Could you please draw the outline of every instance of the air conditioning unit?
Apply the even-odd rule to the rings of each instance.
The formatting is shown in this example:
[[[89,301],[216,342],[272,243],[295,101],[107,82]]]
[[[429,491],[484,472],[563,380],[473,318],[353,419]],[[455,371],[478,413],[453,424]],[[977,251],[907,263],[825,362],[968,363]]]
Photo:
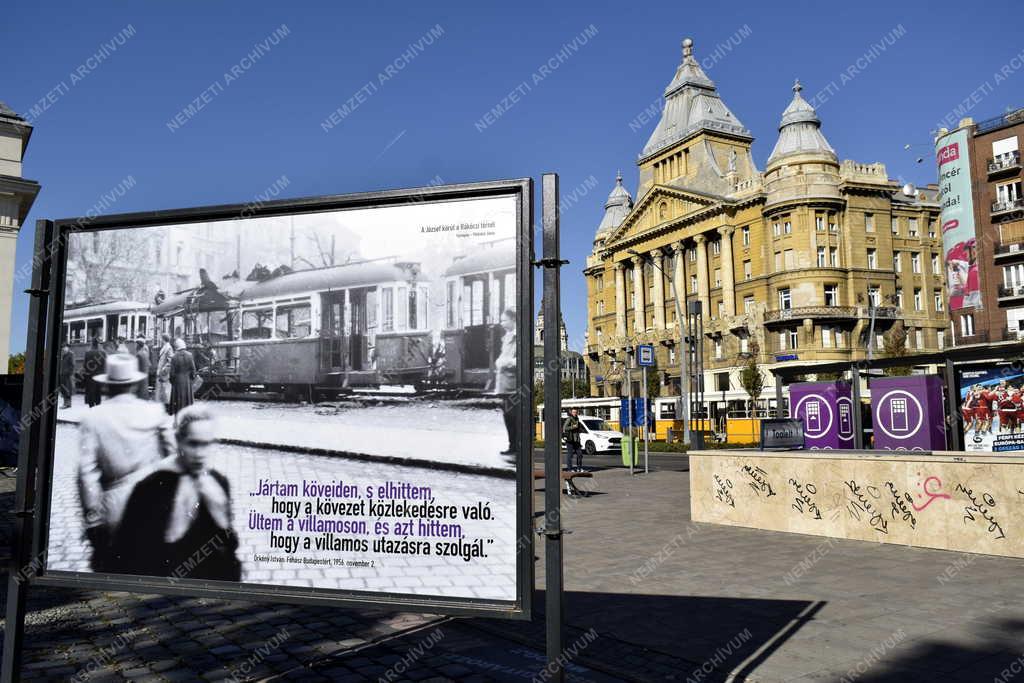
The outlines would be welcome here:
[[[1016,252],[1020,250],[1020,244],[1016,243],[1009,245],[1008,251],[1012,253],[1012,252]]]

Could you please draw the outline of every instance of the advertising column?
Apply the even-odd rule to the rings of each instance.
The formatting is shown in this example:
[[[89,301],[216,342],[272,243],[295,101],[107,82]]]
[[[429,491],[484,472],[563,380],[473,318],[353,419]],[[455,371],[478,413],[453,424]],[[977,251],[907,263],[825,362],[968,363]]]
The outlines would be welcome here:
[[[791,416],[804,422],[805,448],[814,450],[821,449],[841,449],[854,447],[854,431],[852,390],[850,385],[842,382],[812,382],[790,385]]]
[[[945,416],[941,378],[935,375],[914,376],[881,378],[874,379],[870,382],[873,420],[874,448],[880,450],[913,451],[945,450]]]
[[[967,136],[968,129],[960,129],[937,139],[936,147],[941,203],[941,223],[950,310],[981,308],[981,302],[974,217]]]

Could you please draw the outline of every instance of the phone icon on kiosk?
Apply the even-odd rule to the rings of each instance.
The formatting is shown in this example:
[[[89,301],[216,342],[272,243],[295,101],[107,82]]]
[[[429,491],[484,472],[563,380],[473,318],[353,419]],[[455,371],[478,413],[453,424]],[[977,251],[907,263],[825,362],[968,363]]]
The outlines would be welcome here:
[[[845,403],[840,403],[838,407],[839,409],[839,432],[844,435],[851,434],[853,430],[851,415],[851,408],[849,404]]]
[[[821,432],[820,413],[820,403],[817,401],[812,401],[807,404],[806,418],[807,424],[807,430],[811,432]]]
[[[905,432],[909,430],[908,409],[906,398],[895,398],[890,401],[890,420],[893,431]]]

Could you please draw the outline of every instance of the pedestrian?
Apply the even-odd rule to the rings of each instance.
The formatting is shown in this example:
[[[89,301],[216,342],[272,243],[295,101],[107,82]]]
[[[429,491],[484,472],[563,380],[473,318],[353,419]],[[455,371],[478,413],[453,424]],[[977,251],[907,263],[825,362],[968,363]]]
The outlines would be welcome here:
[[[114,540],[113,560],[121,572],[140,575],[239,582],[241,578],[241,566],[236,554],[239,543],[232,526],[230,485],[224,475],[208,466],[207,458],[216,442],[213,418],[204,404],[194,404],[181,409],[176,428],[177,456],[164,462],[136,486],[125,508],[124,520]],[[189,561],[199,556],[200,561]]]
[[[135,355],[138,361],[139,371],[145,374],[146,378],[142,381],[138,383],[138,388],[137,392],[139,397],[144,400],[149,400],[150,396],[149,380],[150,368],[150,352],[144,335],[138,335],[136,342],[136,351]]]
[[[83,375],[85,379],[85,397],[86,403],[90,408],[100,404],[102,396],[102,386],[93,379],[104,372],[107,355],[100,347],[98,338],[94,337],[91,341],[91,348],[85,352],[83,363]]]
[[[75,358],[67,343],[63,343],[61,348],[60,365],[60,393],[63,399],[63,408],[70,408],[72,405],[72,397],[74,393]]]
[[[138,370],[136,358],[129,354],[113,354],[105,358],[105,372],[94,376],[94,382],[107,388],[109,400],[87,412],[78,427],[79,453],[78,484],[86,536],[92,547],[91,569],[98,572],[110,570],[111,544],[122,518],[122,513],[136,482],[148,474],[156,463],[174,453],[172,426],[166,414],[159,407],[138,398],[135,388],[146,376]]]
[[[562,432],[566,442],[566,465],[565,469],[568,471],[583,471],[582,460],[582,452],[580,434],[582,429],[576,408],[572,408],[569,414],[563,423],[562,428]],[[575,452],[575,468],[573,465],[573,455]]]
[[[173,349],[171,343],[171,336],[164,332],[161,337],[163,343],[159,351],[156,374],[156,389],[157,399],[164,407],[166,412],[170,415],[170,401],[171,395],[170,372],[170,366],[173,353]]]
[[[175,415],[185,407],[194,403],[193,382],[196,377],[196,368],[192,354],[187,350],[184,340],[175,338],[174,343],[175,351],[170,363],[170,382],[171,386],[170,409],[171,414]]]
[[[509,463],[515,464],[519,448],[518,419],[519,399],[517,391],[517,323],[515,309],[509,308],[502,313],[501,324],[503,331],[500,354],[495,361],[494,393],[502,397],[503,417],[509,444],[507,449],[501,453]]]

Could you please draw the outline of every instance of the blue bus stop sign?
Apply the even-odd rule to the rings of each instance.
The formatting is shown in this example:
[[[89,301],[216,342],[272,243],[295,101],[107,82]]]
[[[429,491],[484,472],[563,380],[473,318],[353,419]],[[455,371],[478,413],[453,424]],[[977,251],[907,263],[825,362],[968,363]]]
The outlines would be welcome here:
[[[640,366],[652,366],[655,364],[654,349],[653,345],[647,344],[637,345],[637,364]]]

